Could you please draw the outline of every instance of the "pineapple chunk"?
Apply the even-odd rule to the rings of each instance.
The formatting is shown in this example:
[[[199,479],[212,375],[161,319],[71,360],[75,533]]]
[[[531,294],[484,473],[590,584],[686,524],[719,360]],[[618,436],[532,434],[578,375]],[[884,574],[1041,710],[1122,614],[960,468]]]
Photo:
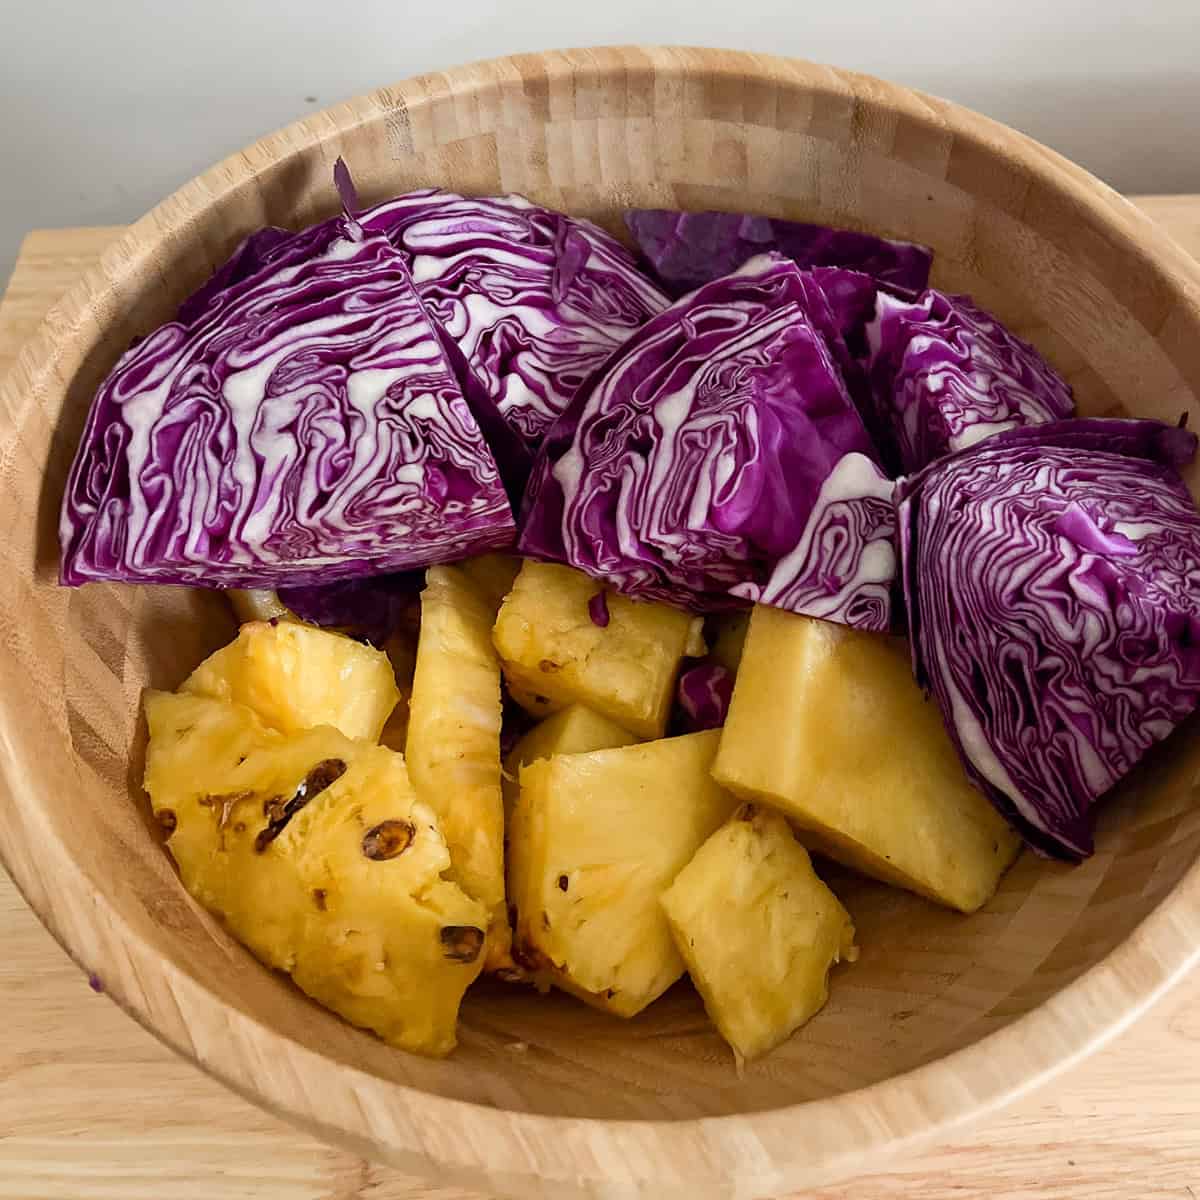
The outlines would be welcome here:
[[[500,668],[490,638],[492,612],[458,567],[431,566],[421,600],[421,624],[408,726],[406,756],[417,795],[435,811],[451,853],[452,877],[489,912],[487,960],[488,970],[508,966],[511,937],[506,915],[503,854],[504,830],[499,739],[501,723]]]
[[[514,555],[499,553],[487,553],[466,559],[457,564],[491,609],[493,622],[505,598],[511,590],[521,566],[521,559]]]
[[[753,613],[735,688],[714,769],[716,780],[736,794],[777,806],[800,827],[805,844],[867,874],[968,913],[985,904],[1019,850],[1019,839],[966,776],[934,703],[925,699],[911,676],[906,646],[901,640],[863,632],[759,605]]]
[[[520,769],[535,761],[563,754],[574,754],[629,745],[636,742],[636,738],[618,725],[580,705],[571,705],[540,723],[526,734],[514,747],[505,760],[502,785],[507,829],[510,825],[519,794]],[[513,840],[509,837],[507,848],[507,867],[509,895],[517,895],[525,880],[524,839]]]
[[[226,594],[235,616],[240,623],[246,623],[254,621],[268,621],[272,619],[287,620],[296,620],[294,614],[282,603],[274,590],[266,589],[229,589]]]
[[[518,912],[513,957],[542,984],[552,984],[606,1010],[628,1018],[646,1007],[682,975],[685,966],[672,940],[659,897],[708,836],[727,818],[737,802],[713,782],[709,769],[718,744],[717,730],[638,745],[551,757],[523,766],[511,833],[512,844],[524,843],[519,858],[522,888],[512,896]]]
[[[181,691],[247,705],[270,727],[289,734],[320,725],[330,725],[348,737],[376,742],[399,697],[392,669],[386,654],[339,634],[295,622],[255,622],[242,625],[235,640],[203,661],[182,685]]]
[[[738,611],[732,613],[722,614],[714,619],[715,635],[710,656],[715,662],[724,667],[735,677],[739,668],[750,618],[750,611]]]
[[[681,658],[686,654],[703,653],[699,619],[663,604],[635,601],[608,591],[609,624],[603,628],[592,622],[587,605],[603,586],[586,574],[565,566],[526,560],[499,612],[493,635],[512,697],[534,715],[545,716],[578,701],[641,737],[658,738],[664,733]]]
[[[147,692],[145,705],[150,731],[145,784],[186,888],[266,964],[289,972],[304,991],[354,1024],[372,1029],[390,1043],[415,1052],[442,1056],[454,1047],[457,1015],[462,995],[481,970],[486,911],[445,876],[451,859],[432,812],[416,800],[401,756],[383,748],[349,740],[328,725],[287,735],[267,727],[245,706],[194,695]]]
[[[814,872],[807,852],[797,841],[784,817],[749,803],[707,840],[661,898],[677,947],[715,1025],[740,1059],[750,1060],[772,1049],[821,1009],[828,998],[828,971],[841,959],[852,961],[857,957],[852,920],[834,895]]]

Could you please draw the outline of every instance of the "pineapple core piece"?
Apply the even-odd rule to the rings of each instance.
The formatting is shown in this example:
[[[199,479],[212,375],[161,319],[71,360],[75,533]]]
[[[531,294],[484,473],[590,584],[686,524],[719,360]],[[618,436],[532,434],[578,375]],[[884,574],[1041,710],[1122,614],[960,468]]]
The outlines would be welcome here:
[[[569,567],[526,560],[499,612],[493,634],[511,696],[532,714],[543,717],[577,701],[643,738],[660,738],[665,730],[680,662],[685,654],[702,654],[701,620],[661,603],[634,601],[607,590],[592,577]],[[603,592],[609,621],[602,628],[589,614],[589,602]]]
[[[150,731],[145,784],[186,888],[266,964],[288,972],[305,992],[353,1023],[373,1030],[388,1042],[411,1051],[440,1056],[453,1049],[459,1002],[483,966],[486,910],[445,876],[451,860],[431,809],[416,800],[402,757],[384,748],[348,739],[327,725],[287,735],[267,727],[245,706],[195,695],[146,692],[145,707]]]
[[[966,776],[934,702],[927,700],[912,678],[906,646],[901,640],[849,628],[759,605],[753,611],[730,708],[713,770],[718,782],[745,799],[759,799],[782,810],[798,826],[805,844],[869,875],[969,914],[990,899],[1002,874],[1019,852],[1019,839]]]
[[[183,683],[181,691],[248,706],[269,726],[287,734],[322,725],[331,726],[350,738],[377,741],[385,723],[400,697],[387,654],[340,634],[291,621],[254,622],[242,625],[235,640],[204,660]]]
[[[274,590],[266,589],[229,589],[226,594],[235,616],[240,623],[255,621],[268,621],[272,619],[289,620],[297,620],[293,613],[282,602]]]
[[[491,640],[492,610],[459,567],[437,566],[429,568],[421,598],[421,621],[407,732],[406,755],[416,793],[436,814],[450,850],[453,876],[468,894],[479,900],[489,912],[487,969],[509,966],[511,938],[506,914],[503,859],[504,827],[499,739],[501,724],[500,668]]]
[[[510,591],[521,566],[521,559],[516,556],[502,553],[487,553],[462,560],[458,565],[491,609],[493,622],[502,603]]]
[[[712,619],[715,633],[710,656],[714,661],[728,670],[735,678],[740,664],[751,613],[747,611],[739,611],[731,613],[722,614]]]
[[[834,895],[814,872],[807,852],[797,841],[783,816],[748,803],[706,841],[661,899],[677,947],[716,1027],[741,1059],[751,1059],[771,1050],[822,1008],[828,996],[827,976],[834,963],[857,958],[852,920]]]
[[[634,1016],[680,978],[685,968],[672,940],[659,897],[704,841],[730,814],[737,802],[713,782],[709,770],[717,745],[717,730],[642,744],[541,759],[522,768],[510,839],[519,852],[520,892],[512,897],[518,913],[513,956],[541,985],[552,984],[618,1016]]]
[[[562,754],[574,754],[629,745],[636,742],[636,738],[613,722],[580,705],[571,705],[535,726],[514,747],[504,762],[503,792],[507,827],[511,829],[512,818],[519,795],[519,778],[521,768],[533,762]],[[523,852],[527,843],[523,838],[516,841],[509,837],[507,848],[507,871],[509,896],[515,896],[524,885],[526,866]]]

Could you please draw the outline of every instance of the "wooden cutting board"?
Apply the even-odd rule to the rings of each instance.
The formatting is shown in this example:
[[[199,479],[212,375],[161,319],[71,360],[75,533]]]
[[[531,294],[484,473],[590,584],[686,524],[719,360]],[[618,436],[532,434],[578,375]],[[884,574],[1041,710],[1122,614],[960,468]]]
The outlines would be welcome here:
[[[323,1144],[251,1106],[166,1049],[102,995],[97,995],[0,874],[0,1200],[469,1200],[482,1199],[458,1189],[436,1189]],[[1167,995],[1138,1025],[1042,1091],[945,1144],[876,1172],[806,1195],[805,1200],[1114,1200],[1200,1200],[1200,980],[1199,973]],[[0,309],[0,375],[51,304],[120,230],[97,228],[34,231],[26,238]],[[1145,197],[1136,201],[1200,257],[1200,196]]]

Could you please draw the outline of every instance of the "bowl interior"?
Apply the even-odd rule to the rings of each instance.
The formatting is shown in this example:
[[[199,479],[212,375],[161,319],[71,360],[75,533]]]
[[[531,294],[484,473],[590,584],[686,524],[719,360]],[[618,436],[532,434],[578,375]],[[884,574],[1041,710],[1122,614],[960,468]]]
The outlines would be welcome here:
[[[366,201],[429,183],[477,194],[512,190],[616,229],[623,206],[718,207],[841,224],[926,242],[936,250],[935,284],[968,292],[1037,344],[1074,384],[1082,412],[1200,419],[1200,321],[1145,228],[1105,189],[1026,140],[932,100],[825,69],[733,56],[714,62],[678,53],[621,51],[619,59],[542,55],[419,81],[317,115],[208,173],[147,218],[55,316],[5,393],[14,428],[4,430],[4,475],[15,514],[7,524],[0,629],[5,633],[1,730],[8,746],[5,855],[33,903],[89,970],[124,975],[110,938],[87,932],[76,884],[100,897],[126,940],[159,964],[126,984],[122,1000],[144,1015],[181,976],[196,982],[224,1008],[330,1061],[439,1095],[532,1114],[669,1120],[741,1114],[842,1094],[905,1072],[996,1032],[1053,996],[1117,947],[1186,874],[1200,849],[1200,812],[1194,803],[1200,755],[1194,726],[1176,732],[1102,810],[1095,857],[1075,869],[1023,856],[984,911],[968,918],[834,869],[829,876],[857,921],[863,958],[836,978],[828,1008],[780,1050],[738,1075],[690,988],[681,985],[631,1023],[601,1016],[568,999],[485,984],[466,1000],[459,1051],[447,1062],[426,1062],[390,1049],[312,1005],[284,979],[261,968],[182,890],[152,827],[140,788],[142,687],[175,687],[201,657],[229,637],[233,626],[220,597],[180,589],[56,588],[56,517],[65,475],[94,386],[131,339],[165,318],[247,232],[266,222],[294,226],[333,211],[332,161],[347,157]],[[185,1012],[186,1048],[204,1062],[220,1058],[222,1021]]]

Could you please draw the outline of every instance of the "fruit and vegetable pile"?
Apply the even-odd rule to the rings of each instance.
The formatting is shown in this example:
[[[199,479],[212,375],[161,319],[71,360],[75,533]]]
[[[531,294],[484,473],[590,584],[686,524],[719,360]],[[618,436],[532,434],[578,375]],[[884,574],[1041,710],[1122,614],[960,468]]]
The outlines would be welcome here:
[[[1200,701],[1200,516],[1180,474],[1196,452],[1193,433],[1154,421],[1075,417],[1073,391],[1037,351],[968,299],[929,288],[929,251],[869,234],[737,214],[637,210],[626,215],[636,254],[600,228],[515,197],[467,198],[430,188],[365,208],[339,161],[340,215],[300,232],[256,231],[169,322],[129,347],[97,393],[63,500],[61,579],[226,588],[241,622],[236,639],[201,663],[175,693],[148,691],[146,789],[187,888],[263,961],[348,1020],[412,1052],[449,1053],[464,992],[484,971],[516,986],[560,989],[618,1016],[633,1017],[687,973],[739,1060],[767,1052],[823,1007],[833,966],[857,957],[853,919],[818,873],[825,858],[968,914],[988,902],[1024,840],[1038,852],[1074,861],[1091,853],[1093,806]]]

